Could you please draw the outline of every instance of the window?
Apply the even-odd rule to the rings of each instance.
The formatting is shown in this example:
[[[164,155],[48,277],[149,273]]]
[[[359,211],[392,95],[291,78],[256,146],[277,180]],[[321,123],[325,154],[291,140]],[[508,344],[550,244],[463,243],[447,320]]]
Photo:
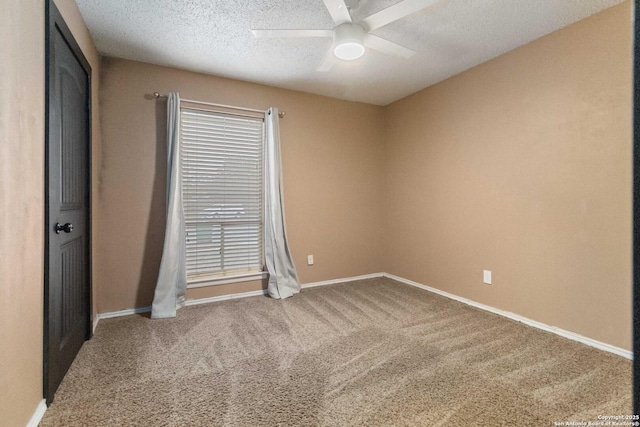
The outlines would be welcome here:
[[[188,108],[182,108],[181,113],[181,147],[184,209],[186,233],[186,261],[187,279],[189,283],[219,280],[237,276],[242,277],[260,273],[263,269],[263,119]]]

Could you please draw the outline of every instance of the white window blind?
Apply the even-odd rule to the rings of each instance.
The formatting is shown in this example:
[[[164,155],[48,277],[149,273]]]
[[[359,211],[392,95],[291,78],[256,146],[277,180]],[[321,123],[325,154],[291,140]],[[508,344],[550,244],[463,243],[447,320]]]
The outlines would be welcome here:
[[[261,272],[263,265],[263,119],[239,116],[215,112],[183,108],[181,112],[181,143],[183,186],[183,197],[186,231],[186,266],[188,279],[193,280],[211,276],[213,278]]]

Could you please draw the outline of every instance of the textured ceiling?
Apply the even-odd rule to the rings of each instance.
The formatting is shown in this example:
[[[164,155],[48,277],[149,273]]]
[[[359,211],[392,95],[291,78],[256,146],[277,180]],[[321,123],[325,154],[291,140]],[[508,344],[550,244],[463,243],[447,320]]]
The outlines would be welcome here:
[[[335,25],[321,0],[76,0],[83,17],[100,52],[105,55],[168,66],[366,103],[385,105],[618,3],[623,0],[439,0],[429,7],[376,30],[374,34],[418,52],[410,59],[392,57],[370,50],[358,61],[340,61],[328,72],[315,71],[333,42],[330,38],[274,39],[254,39],[250,29],[332,29]],[[355,22],[398,2],[398,0],[362,0],[351,14]]]

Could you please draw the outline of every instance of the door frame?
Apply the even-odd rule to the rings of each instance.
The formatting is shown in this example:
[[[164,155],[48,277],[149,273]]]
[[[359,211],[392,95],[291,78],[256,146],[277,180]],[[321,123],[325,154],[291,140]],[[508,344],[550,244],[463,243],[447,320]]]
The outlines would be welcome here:
[[[85,341],[93,336],[92,323],[92,251],[92,208],[92,166],[91,162],[92,156],[92,92],[91,67],[56,6],[53,0],[46,0],[45,5],[45,120],[44,161],[44,269],[43,332],[43,394],[49,406],[54,396],[49,394],[48,386],[49,350],[49,332],[50,328],[49,319],[49,261],[50,231],[53,226],[49,217],[49,155],[51,126],[50,119],[50,109],[53,97],[51,90],[51,80],[54,76],[52,69],[54,35],[57,30],[63,37],[74,55],[87,75],[87,92],[86,102],[87,120],[86,139],[87,143],[86,166],[86,181],[87,217],[86,221],[87,257],[87,284],[84,296],[84,309],[86,310]]]

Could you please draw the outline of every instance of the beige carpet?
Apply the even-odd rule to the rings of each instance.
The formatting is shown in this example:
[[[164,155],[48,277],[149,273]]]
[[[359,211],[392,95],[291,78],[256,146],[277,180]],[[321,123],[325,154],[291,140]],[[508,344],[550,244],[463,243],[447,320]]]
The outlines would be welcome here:
[[[83,346],[43,420],[41,426],[449,426],[551,426],[560,421],[597,421],[598,415],[631,414],[631,365],[630,361],[388,279],[371,280],[307,289],[299,295],[281,302],[260,296],[184,308],[174,320],[156,320],[135,316],[100,321],[94,338]]]

